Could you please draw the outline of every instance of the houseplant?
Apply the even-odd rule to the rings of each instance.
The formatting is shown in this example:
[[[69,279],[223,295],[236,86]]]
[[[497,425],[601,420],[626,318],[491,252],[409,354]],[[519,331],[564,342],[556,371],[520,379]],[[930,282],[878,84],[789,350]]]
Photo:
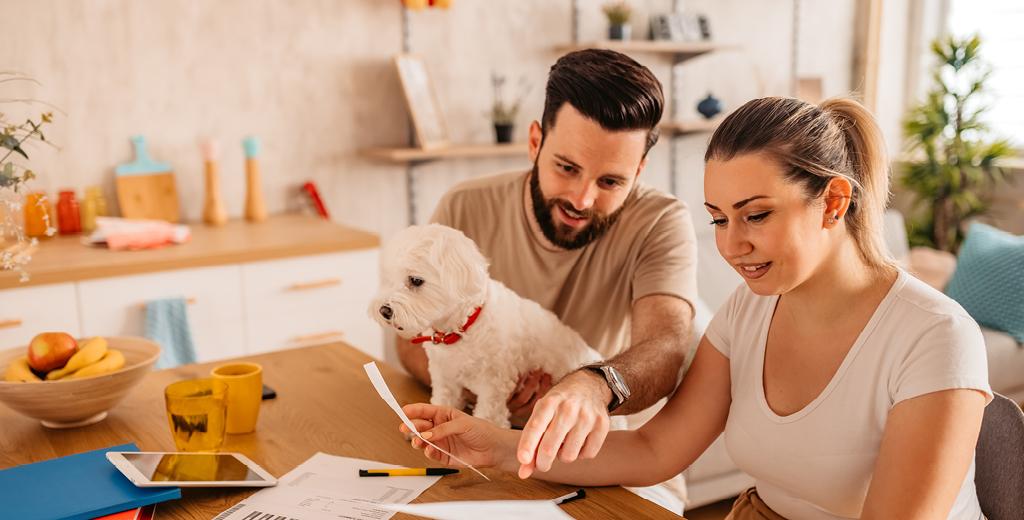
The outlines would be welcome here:
[[[631,35],[630,27],[628,23],[632,13],[632,7],[624,0],[617,0],[604,4],[603,9],[609,23],[609,39],[614,40],[629,40]]]
[[[908,222],[908,233],[911,245],[922,245],[955,253],[964,237],[963,220],[986,212],[990,191],[1005,179],[1004,172],[995,165],[999,159],[1012,154],[1012,147],[1006,139],[992,138],[984,119],[986,108],[983,103],[985,90],[984,85],[991,71],[979,54],[981,43],[978,35],[961,39],[952,36],[932,42],[932,52],[938,61],[933,71],[933,85],[923,102],[911,108],[903,126],[911,155],[901,179],[901,185],[914,195],[914,211]]]
[[[493,102],[490,115],[495,131],[495,138],[497,143],[511,143],[514,132],[515,120],[522,102],[529,90],[529,86],[526,83],[525,78],[520,78],[520,89],[518,94],[512,102],[506,101],[504,94],[505,76],[492,72],[491,78],[493,93]]]
[[[49,144],[42,131],[43,126],[52,122],[53,116],[51,112],[44,112],[35,117],[27,117],[24,122],[18,123],[8,114],[0,112],[0,271],[20,271],[23,280],[28,280],[25,268],[36,246],[36,239],[27,237],[20,219],[24,209],[26,183],[35,177],[35,173],[20,161],[27,161],[29,157],[25,149],[27,144],[34,141]],[[36,82],[16,72],[0,71],[0,84],[14,82]],[[2,102],[33,104],[36,100],[15,98],[3,98]],[[44,218],[47,228],[47,234],[52,235],[55,230],[44,210]]]

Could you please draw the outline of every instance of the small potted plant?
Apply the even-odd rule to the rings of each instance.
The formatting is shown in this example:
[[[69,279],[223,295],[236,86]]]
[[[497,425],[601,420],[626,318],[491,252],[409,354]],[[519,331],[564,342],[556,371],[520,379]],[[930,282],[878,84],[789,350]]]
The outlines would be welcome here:
[[[511,143],[514,133],[515,120],[522,102],[529,90],[524,77],[520,81],[520,91],[513,102],[507,102],[503,94],[504,86],[506,80],[505,76],[493,72],[491,77],[494,99],[490,113],[495,132],[496,143]]]
[[[631,28],[628,23],[632,13],[632,9],[628,3],[624,0],[617,0],[604,4],[603,9],[609,23],[609,39],[614,40],[629,40],[631,35]]]
[[[28,117],[22,122],[14,121],[9,114],[0,113],[0,271],[20,271],[22,281],[26,281],[28,277],[25,267],[30,260],[38,239],[26,235],[23,223],[17,218],[34,199],[25,196],[25,184],[36,176],[22,161],[28,161],[28,155],[24,147],[30,142],[36,141],[49,144],[41,130],[44,125],[52,122],[53,116],[51,112],[43,112],[36,118]],[[37,82],[18,73],[0,71],[0,83],[15,82]],[[53,235],[55,228],[49,221],[48,214],[42,212],[47,235]],[[30,99],[16,101],[32,103],[37,101]]]

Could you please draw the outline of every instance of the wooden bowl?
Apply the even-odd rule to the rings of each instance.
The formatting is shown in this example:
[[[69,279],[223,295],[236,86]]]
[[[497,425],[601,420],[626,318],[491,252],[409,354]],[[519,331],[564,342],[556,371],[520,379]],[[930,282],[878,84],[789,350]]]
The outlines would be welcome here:
[[[120,350],[126,358],[125,366],[117,371],[89,378],[31,383],[0,381],[0,401],[12,409],[24,415],[40,420],[44,426],[51,428],[69,428],[83,426],[98,422],[105,418],[108,410],[120,402],[134,386],[150,371],[160,354],[160,346],[151,340],[135,337],[107,337],[109,348]],[[4,372],[11,361],[25,354],[27,346],[0,351],[0,375]]]

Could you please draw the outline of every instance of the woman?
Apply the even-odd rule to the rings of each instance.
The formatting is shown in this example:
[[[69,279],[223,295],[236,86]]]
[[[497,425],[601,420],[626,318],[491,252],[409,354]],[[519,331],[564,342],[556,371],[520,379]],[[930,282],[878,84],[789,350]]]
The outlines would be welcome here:
[[[973,483],[973,456],[985,406],[991,398],[983,339],[976,325],[958,304],[897,268],[884,247],[881,228],[889,181],[881,134],[869,113],[854,100],[829,100],[817,106],[787,98],[754,99],[729,116],[714,133],[705,157],[705,197],[719,252],[746,280],[711,321],[687,375],[667,405],[639,431],[612,431],[596,457],[566,465],[552,460],[555,453],[546,446],[536,453],[517,452],[520,432],[499,429],[454,410],[419,403],[404,408],[427,438],[472,464],[497,466],[526,478],[536,471],[545,480],[584,485],[652,485],[686,469],[723,430],[731,458],[757,482],[735,502],[730,518],[901,518],[982,519]],[[426,446],[425,455],[447,464],[447,457]]]

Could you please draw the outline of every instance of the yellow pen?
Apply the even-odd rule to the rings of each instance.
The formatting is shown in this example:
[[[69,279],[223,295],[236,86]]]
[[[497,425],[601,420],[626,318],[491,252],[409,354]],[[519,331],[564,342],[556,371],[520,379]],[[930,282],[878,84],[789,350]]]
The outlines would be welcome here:
[[[398,476],[441,476],[459,473],[459,469],[441,468],[399,468],[395,469],[368,469],[370,470],[359,469],[359,477],[375,477]]]

